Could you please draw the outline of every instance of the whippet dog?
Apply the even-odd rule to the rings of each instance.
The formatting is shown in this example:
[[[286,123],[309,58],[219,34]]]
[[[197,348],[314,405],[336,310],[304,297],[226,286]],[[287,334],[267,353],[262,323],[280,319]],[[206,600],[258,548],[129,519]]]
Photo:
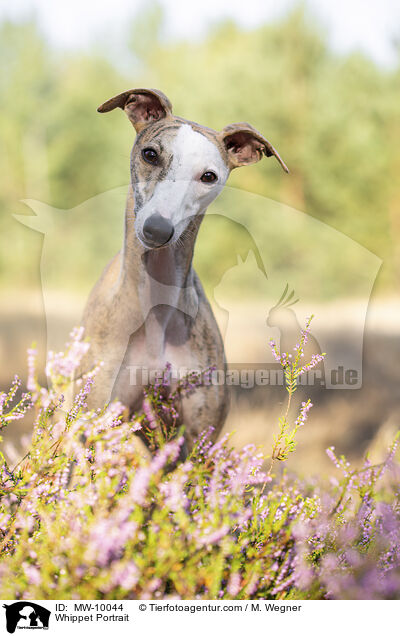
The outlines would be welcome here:
[[[206,209],[222,190],[232,169],[259,161],[264,156],[275,156],[285,171],[289,171],[274,148],[260,133],[247,123],[230,124],[219,132],[173,115],[170,101],[160,90],[132,89],[111,98],[97,109],[102,114],[118,107],[124,110],[137,133],[130,160],[131,178],[126,207],[124,243],[121,250],[107,266],[91,293],[84,314],[83,325],[92,345],[83,365],[83,372],[100,360],[104,362],[89,397],[90,408],[99,408],[111,399],[119,399],[131,412],[140,411],[143,404],[143,383],[132,382],[132,368],[162,370],[168,361],[176,369],[201,370],[212,366],[224,372],[226,364],[222,340],[215,319],[200,282],[192,266],[193,252],[197,234]],[[179,407],[180,421],[184,424],[187,449],[191,448],[194,440],[203,429],[213,426],[216,438],[222,427],[228,410],[228,394],[225,382],[202,386],[181,400]]]

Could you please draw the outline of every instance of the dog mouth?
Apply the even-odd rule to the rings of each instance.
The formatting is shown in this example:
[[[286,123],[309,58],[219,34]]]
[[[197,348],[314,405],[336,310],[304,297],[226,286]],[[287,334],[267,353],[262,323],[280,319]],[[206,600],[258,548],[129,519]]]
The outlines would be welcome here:
[[[172,232],[170,237],[166,241],[159,243],[161,242],[153,240],[144,237],[141,233],[137,233],[138,239],[145,249],[150,250],[157,250],[165,248],[169,246],[173,243],[174,232]]]

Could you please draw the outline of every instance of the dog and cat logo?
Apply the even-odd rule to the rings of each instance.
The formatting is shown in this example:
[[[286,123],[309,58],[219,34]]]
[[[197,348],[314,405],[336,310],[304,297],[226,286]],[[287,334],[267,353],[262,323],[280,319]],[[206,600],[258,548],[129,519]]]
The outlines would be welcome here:
[[[21,601],[10,604],[4,604],[6,616],[6,628],[8,633],[13,634],[16,629],[48,629],[50,616],[51,612],[47,609],[35,603],[28,601]]]

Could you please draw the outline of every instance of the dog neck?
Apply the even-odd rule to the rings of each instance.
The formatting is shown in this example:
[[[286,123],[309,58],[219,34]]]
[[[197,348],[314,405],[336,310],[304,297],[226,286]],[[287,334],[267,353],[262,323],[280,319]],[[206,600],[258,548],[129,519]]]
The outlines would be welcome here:
[[[131,184],[130,184],[126,204],[124,238],[124,243],[122,253],[122,276],[138,289],[144,278],[149,278],[167,286],[184,288],[191,284],[194,247],[197,236],[204,213],[193,219],[187,230],[177,243],[161,248],[150,250],[144,247],[137,237],[134,226],[134,197]]]
[[[147,349],[159,355],[160,349],[164,349],[169,327],[178,325],[183,337],[191,318],[195,317],[198,307],[198,298],[194,284],[194,272],[192,265],[194,246],[203,215],[194,218],[184,236],[176,244],[162,248],[151,250],[145,248],[138,239],[134,226],[134,198],[132,189],[130,185],[127,199],[125,219],[125,228],[120,281],[124,290],[128,290],[132,301],[138,303],[143,319],[146,333]]]

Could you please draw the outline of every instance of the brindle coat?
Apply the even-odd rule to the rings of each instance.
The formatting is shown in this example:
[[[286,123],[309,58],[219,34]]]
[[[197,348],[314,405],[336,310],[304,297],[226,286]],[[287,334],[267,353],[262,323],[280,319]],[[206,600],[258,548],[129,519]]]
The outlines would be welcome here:
[[[131,183],[126,205],[124,246],[107,267],[91,293],[84,313],[83,324],[92,346],[83,363],[81,372],[88,371],[98,359],[104,361],[89,398],[89,407],[97,408],[111,399],[120,399],[132,412],[141,410],[143,402],[143,386],[132,383],[131,366],[162,369],[167,361],[175,368],[204,369],[212,365],[225,372],[226,365],[223,344],[215,319],[200,282],[192,266],[194,245],[199,227],[207,207],[221,190],[231,169],[257,161],[264,155],[275,155],[285,170],[285,165],[273,147],[249,124],[233,124],[218,132],[173,115],[170,101],[158,90],[136,89],[125,92],[104,103],[98,110],[104,113],[117,107],[124,109],[138,133],[131,154]],[[185,437],[189,450],[200,432],[211,425],[215,428],[215,438],[221,429],[228,411],[228,391],[225,383],[201,387],[183,399],[180,405],[181,420],[185,426]],[[172,240],[156,249],[149,249],[143,237],[143,221],[154,212],[162,214],[173,222],[175,230]],[[218,183],[207,187],[201,183],[201,174],[211,165]],[[159,158],[156,166],[143,161],[142,150],[149,147],[157,151]]]

